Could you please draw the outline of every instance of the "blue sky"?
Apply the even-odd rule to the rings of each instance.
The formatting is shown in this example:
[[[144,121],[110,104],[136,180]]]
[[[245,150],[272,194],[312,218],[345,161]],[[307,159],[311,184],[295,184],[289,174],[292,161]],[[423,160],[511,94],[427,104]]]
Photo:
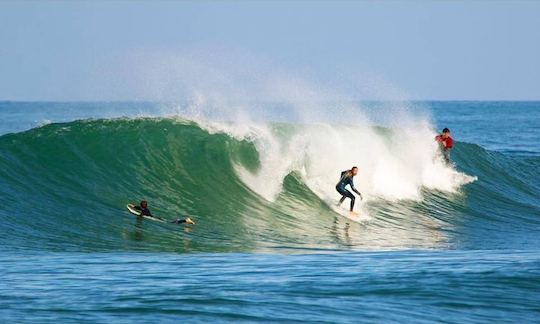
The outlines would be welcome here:
[[[434,1],[298,2],[176,2],[172,1],[98,2],[8,2],[0,2],[0,100],[170,100],[163,91],[145,91],[153,87],[152,80],[163,80],[155,75],[156,66],[167,75],[167,89],[184,86],[192,80],[169,74],[202,74],[209,70],[215,71],[197,80],[206,83],[218,75],[236,74],[235,70],[242,70],[242,77],[274,71],[304,79],[307,83],[333,87],[363,99],[402,99],[529,100],[540,99],[540,1]],[[183,68],[188,65],[191,71],[184,73]],[[239,80],[236,75],[226,80]],[[246,83],[258,82],[259,77]]]

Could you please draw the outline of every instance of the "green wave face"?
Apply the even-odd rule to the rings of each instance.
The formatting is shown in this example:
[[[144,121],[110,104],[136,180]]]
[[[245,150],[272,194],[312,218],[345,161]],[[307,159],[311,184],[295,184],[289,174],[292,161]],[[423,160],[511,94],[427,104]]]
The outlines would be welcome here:
[[[261,151],[265,144],[249,137],[239,138],[220,131],[214,132],[193,122],[164,119],[115,119],[82,121],[49,125],[21,133],[0,136],[0,191],[2,223],[0,227],[0,244],[4,247],[71,251],[145,250],[186,252],[193,251],[310,251],[351,248],[372,249],[435,248],[482,243],[491,249],[502,243],[503,235],[498,233],[503,224],[510,222],[514,225],[504,234],[518,245],[532,235],[530,225],[538,225],[539,201],[538,157],[513,158],[486,151],[476,145],[457,143],[453,157],[464,173],[477,176],[479,180],[460,187],[453,193],[427,186],[420,186],[421,199],[391,199],[378,195],[379,184],[366,184],[373,194],[363,208],[372,218],[363,222],[351,222],[331,209],[332,200],[319,192],[315,175],[322,162],[314,159],[312,142],[308,142],[300,151],[306,157],[274,175],[267,161],[280,162],[282,152]],[[189,227],[138,220],[127,212],[124,205],[146,198],[153,213],[169,220],[191,215],[197,224]],[[292,135],[321,133],[325,128],[307,129],[285,124],[269,127],[277,141],[285,143],[294,142]],[[270,200],[265,193],[265,177],[254,187],[248,178],[266,170],[269,181],[278,179],[279,190]],[[383,142],[393,135],[390,129],[373,130]]]

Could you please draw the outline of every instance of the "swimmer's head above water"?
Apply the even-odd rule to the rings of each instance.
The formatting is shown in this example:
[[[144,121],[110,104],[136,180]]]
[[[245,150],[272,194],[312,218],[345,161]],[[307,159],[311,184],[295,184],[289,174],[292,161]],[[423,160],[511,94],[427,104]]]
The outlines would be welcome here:
[[[142,200],[140,203],[140,207],[143,208],[147,208],[148,204],[146,200]]]

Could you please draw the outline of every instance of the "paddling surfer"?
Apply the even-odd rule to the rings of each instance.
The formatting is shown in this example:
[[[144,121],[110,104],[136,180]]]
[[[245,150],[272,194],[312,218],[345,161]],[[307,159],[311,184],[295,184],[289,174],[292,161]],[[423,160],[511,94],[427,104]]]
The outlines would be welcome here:
[[[146,200],[142,200],[138,206],[137,205],[133,206],[134,209],[140,212],[140,216],[146,216],[153,217],[158,219],[163,220],[163,219],[159,217],[153,216],[148,208],[148,204]],[[186,217],[185,219],[180,219],[170,222],[173,223],[180,224],[184,223],[189,224],[194,224],[193,219],[192,221],[190,217]]]

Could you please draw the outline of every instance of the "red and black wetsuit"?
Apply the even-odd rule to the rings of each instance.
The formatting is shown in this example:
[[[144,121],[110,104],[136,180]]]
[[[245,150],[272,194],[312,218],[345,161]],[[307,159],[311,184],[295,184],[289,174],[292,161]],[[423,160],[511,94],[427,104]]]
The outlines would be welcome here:
[[[444,159],[445,157],[446,162],[449,162],[450,160],[449,156],[450,150],[453,146],[453,139],[449,136],[445,138],[444,139],[443,135],[439,135],[435,137],[435,140],[439,143],[443,153]]]
[[[435,137],[435,140],[439,143],[440,143],[444,150],[448,150],[452,148],[453,146],[453,139],[449,136],[446,138],[445,138],[441,135],[439,135]]]

